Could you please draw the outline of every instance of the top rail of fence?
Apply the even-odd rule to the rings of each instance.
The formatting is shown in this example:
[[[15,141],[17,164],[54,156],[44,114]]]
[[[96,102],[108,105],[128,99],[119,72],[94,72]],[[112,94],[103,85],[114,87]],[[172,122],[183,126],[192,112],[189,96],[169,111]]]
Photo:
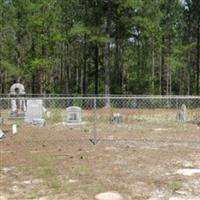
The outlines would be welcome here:
[[[200,96],[182,96],[174,95],[168,96],[150,95],[136,95],[128,96],[130,95],[124,96],[111,95],[109,96],[60,96],[56,95],[56,96],[51,95],[51,96],[38,95],[34,96],[30,95],[25,95],[27,96],[20,97],[2,96],[0,96],[0,100],[7,100],[15,98],[32,99],[200,99]]]

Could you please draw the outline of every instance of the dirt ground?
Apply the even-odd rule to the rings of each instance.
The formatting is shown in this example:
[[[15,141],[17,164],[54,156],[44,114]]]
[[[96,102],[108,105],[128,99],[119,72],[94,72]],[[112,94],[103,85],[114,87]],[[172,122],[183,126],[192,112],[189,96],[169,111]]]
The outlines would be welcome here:
[[[109,191],[115,191],[121,194],[124,200],[182,200],[187,199],[196,200],[200,199],[200,174],[195,174],[191,176],[187,176],[176,173],[180,169],[200,169],[200,127],[192,123],[185,123],[146,121],[133,119],[132,124],[126,123],[118,125],[100,123],[95,127],[98,140],[98,144],[94,145],[88,140],[93,137],[93,128],[91,124],[87,124],[82,127],[70,127],[57,124],[41,128],[31,127],[19,128],[17,135],[12,135],[9,126],[4,128],[6,135],[0,142],[0,200],[24,200],[28,199],[49,200],[94,200],[96,194]]]

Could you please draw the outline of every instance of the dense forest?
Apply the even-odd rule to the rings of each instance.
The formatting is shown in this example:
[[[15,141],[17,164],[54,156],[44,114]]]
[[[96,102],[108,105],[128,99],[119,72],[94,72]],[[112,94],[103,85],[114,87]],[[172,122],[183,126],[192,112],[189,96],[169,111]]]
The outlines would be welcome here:
[[[131,94],[184,95],[199,95],[200,91],[200,0],[195,0],[0,0],[0,94],[7,94],[11,85],[15,82],[24,83],[27,93],[40,94],[44,93],[61,94],[79,94],[83,95],[90,94],[122,94],[127,95]]]

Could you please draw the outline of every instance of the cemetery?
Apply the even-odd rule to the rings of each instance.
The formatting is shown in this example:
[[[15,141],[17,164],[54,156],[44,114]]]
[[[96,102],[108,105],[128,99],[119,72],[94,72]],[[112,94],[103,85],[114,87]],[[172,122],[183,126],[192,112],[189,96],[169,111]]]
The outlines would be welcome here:
[[[200,0],[42,0],[0,0],[0,142],[0,200],[200,200]]]
[[[183,200],[185,196],[192,200],[196,199],[192,197],[200,195],[199,181],[200,169],[199,155],[194,153],[200,150],[200,129],[199,125],[200,97],[176,97],[172,98],[154,97],[110,97],[109,101],[104,97],[38,97],[34,98],[24,95],[25,90],[20,84],[16,88],[20,87],[23,92],[16,95],[12,92],[10,97],[0,98],[0,147],[1,164],[0,175],[1,179],[0,186],[3,199],[75,199],[78,195],[78,199],[113,200],[139,199],[150,200],[160,199]],[[84,193],[85,184],[90,184],[91,189]],[[107,167],[103,166],[106,162]],[[133,185],[128,184],[130,181]]]

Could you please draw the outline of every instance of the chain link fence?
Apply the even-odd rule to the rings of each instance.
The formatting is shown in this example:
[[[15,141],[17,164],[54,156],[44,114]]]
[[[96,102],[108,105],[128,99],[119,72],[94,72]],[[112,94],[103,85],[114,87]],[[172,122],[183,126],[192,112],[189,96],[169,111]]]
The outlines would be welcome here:
[[[168,97],[154,96],[144,96],[122,97],[113,96],[111,97],[20,97],[16,98],[4,97],[0,97],[0,128],[4,134],[1,138],[2,141],[7,138],[16,142],[21,145],[28,143],[31,145],[38,143],[46,144],[58,142],[71,142],[91,141],[94,145],[99,141],[108,140],[106,141],[131,140],[140,139],[141,135],[149,133],[149,139],[152,135],[152,131],[157,132],[161,132],[170,128],[174,130],[189,124],[200,125],[200,97],[188,96],[173,96]]]

